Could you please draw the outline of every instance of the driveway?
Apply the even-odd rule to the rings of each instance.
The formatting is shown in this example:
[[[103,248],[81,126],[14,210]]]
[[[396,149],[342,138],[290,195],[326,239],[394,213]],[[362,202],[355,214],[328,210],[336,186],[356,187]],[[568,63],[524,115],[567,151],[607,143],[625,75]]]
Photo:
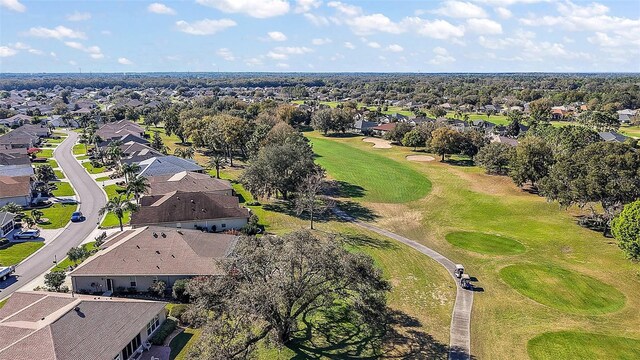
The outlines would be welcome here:
[[[16,266],[15,276],[5,281],[0,283],[0,301],[20,288],[50,269],[53,264],[54,259],[62,260],[70,248],[80,245],[97,227],[100,221],[98,214],[100,208],[106,204],[106,196],[100,187],[77,161],[72,154],[72,149],[79,136],[76,132],[68,132],[69,136],[54,150],[54,157],[64,172],[74,188],[80,203],[79,208],[86,218],[84,222],[74,223],[69,223],[55,238],[45,242],[45,246],[21,263]]]

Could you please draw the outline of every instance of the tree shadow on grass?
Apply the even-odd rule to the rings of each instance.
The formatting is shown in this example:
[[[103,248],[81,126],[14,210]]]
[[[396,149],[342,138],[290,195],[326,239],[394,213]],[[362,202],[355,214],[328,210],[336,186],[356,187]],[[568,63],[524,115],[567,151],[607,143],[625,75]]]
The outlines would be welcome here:
[[[327,182],[324,192],[327,196],[346,198],[360,198],[365,195],[366,189],[358,185],[356,185],[343,181],[333,180]]]
[[[376,213],[359,203],[354,201],[341,201],[337,203],[337,207],[341,210],[345,212],[352,217],[358,220],[365,221],[373,221],[380,217]],[[345,219],[335,216],[334,219],[338,221],[350,221]]]
[[[448,358],[448,346],[436,340],[429,334],[422,331],[420,321],[413,317],[400,311],[390,310],[382,324],[367,325],[345,307],[334,307],[318,316],[314,316],[313,322],[306,318],[302,321],[304,325],[294,335],[294,339],[286,346],[297,354],[290,359],[361,359],[433,359],[444,360]]]
[[[362,234],[352,234],[344,233],[340,234],[340,238],[347,244],[352,246],[361,247],[366,247],[380,249],[396,249],[399,247],[395,243],[387,239],[375,238]]]
[[[293,200],[276,200],[272,202],[267,204],[263,204],[262,207],[265,210],[276,212],[308,221],[310,220],[310,216],[306,211],[300,214],[298,214],[296,210],[295,203]],[[332,219],[332,216],[330,210],[328,210],[323,213],[314,215],[314,222],[320,223],[328,221]]]
[[[468,167],[474,166],[475,164],[473,160],[467,159],[448,159],[444,161],[444,163],[455,166]]]

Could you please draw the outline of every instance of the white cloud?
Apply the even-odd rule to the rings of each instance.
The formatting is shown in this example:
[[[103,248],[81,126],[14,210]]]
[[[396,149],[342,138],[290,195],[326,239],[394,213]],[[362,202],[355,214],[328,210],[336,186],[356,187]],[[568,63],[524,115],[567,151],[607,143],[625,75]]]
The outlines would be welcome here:
[[[389,51],[394,52],[401,52],[405,49],[403,47],[397,44],[392,44],[385,48]]]
[[[625,45],[627,42],[623,37],[617,36],[613,37],[601,32],[596,32],[594,36],[588,37],[587,40],[591,43],[603,47],[617,47]]]
[[[345,47],[352,50],[356,48],[355,45],[350,42],[344,42],[344,47]]]
[[[358,35],[370,35],[378,32],[382,32],[394,34],[398,34],[404,32],[404,29],[398,24],[393,22],[391,19],[384,15],[379,13],[366,15],[360,7],[336,1],[332,1],[327,4],[327,6],[334,8],[338,11],[338,16],[333,19],[336,23],[341,24],[343,23],[349,26],[354,33]]]
[[[117,60],[119,64],[126,65],[132,65],[133,63],[132,61],[124,57],[121,57]]]
[[[42,55],[43,53],[43,51],[36,49],[31,48],[33,49],[28,49],[28,52],[35,55]]]
[[[381,47],[382,46],[378,43],[373,41],[372,42],[368,42],[367,45],[368,46],[372,48],[376,48],[376,49]]]
[[[0,0],[0,7],[4,7],[17,12],[22,12],[26,11],[26,6],[25,6],[17,0]]]
[[[0,46],[0,57],[8,57],[16,55],[18,52],[17,50],[6,46]]]
[[[152,13],[166,15],[175,15],[176,11],[170,7],[164,4],[160,3],[153,3],[149,5],[148,4],[147,10]]]
[[[30,28],[27,34],[31,36],[46,38],[54,38],[60,40],[66,38],[79,39],[83,39],[87,37],[84,33],[70,29],[64,26],[58,26],[52,29],[41,27],[34,27]]]
[[[289,12],[290,8],[288,1],[284,0],[195,0],[199,4],[215,8],[223,12],[230,13],[242,13],[257,18],[266,18],[283,15]]]
[[[501,34],[503,30],[501,24],[495,21],[488,19],[468,19],[467,22],[466,28],[473,32],[480,34]]]
[[[275,65],[277,66],[277,67],[285,69],[289,68],[289,64],[285,63],[279,63]]]
[[[66,15],[66,19],[69,21],[85,21],[91,19],[92,15],[90,13],[86,12],[81,12],[75,11],[74,13]]]
[[[552,0],[473,0],[476,2],[482,3],[490,5],[504,7],[517,4],[529,4],[554,1]]]
[[[112,35],[111,31],[107,30],[102,30],[100,33],[103,35],[110,36],[108,35]]]
[[[279,53],[282,53],[290,55],[299,55],[306,54],[314,51],[313,50],[313,49],[306,47],[277,47],[273,50]]]
[[[322,1],[318,0],[297,0],[297,5],[295,9],[296,14],[297,13],[306,13],[313,9],[319,8],[322,3]]]
[[[91,58],[95,59],[99,59],[104,58],[104,55],[99,47],[94,45],[94,46],[85,47],[84,45],[78,42],[72,41],[68,41],[64,43],[67,46],[75,49],[80,50],[89,54]]]
[[[494,9],[494,10],[501,18],[506,19],[510,18],[512,16],[512,12],[508,9],[504,7],[498,7]]]
[[[50,52],[50,56],[54,58],[57,58],[57,54],[54,52]]]
[[[195,35],[211,35],[226,29],[237,25],[235,21],[228,19],[213,20],[209,19],[202,19],[204,20],[195,21],[191,23],[183,20],[177,21],[176,25],[179,30],[188,34]]]
[[[289,55],[272,51],[271,51],[269,52],[268,52],[266,56],[272,59],[277,60],[283,60],[288,59],[288,56]]]
[[[25,50],[32,49],[30,48],[32,47],[27,44],[19,42],[18,42],[14,44],[13,43],[12,47],[19,50]]]
[[[445,1],[439,9],[432,12],[439,15],[457,18],[484,18],[488,16],[484,9],[474,4],[469,2],[457,1]]]
[[[313,39],[312,40],[312,44],[315,45],[323,45],[328,44],[332,42],[332,40],[328,38],[315,38]]]
[[[415,30],[420,35],[436,39],[446,40],[451,38],[464,37],[464,27],[460,26],[456,26],[444,20],[428,20],[417,17],[408,17],[403,20],[403,23],[408,27]]]
[[[275,41],[282,42],[280,41],[285,41],[287,40],[287,36],[283,33],[278,31],[272,31],[267,33],[270,40]]]
[[[456,60],[448,51],[448,50],[442,47],[437,47],[433,49],[435,56],[435,57],[430,60],[429,63],[433,65],[444,65],[449,64],[456,61]]]
[[[221,57],[225,60],[230,61],[234,61],[235,59],[235,57],[231,51],[227,48],[220,48],[216,53],[217,55]]]
[[[329,19],[323,16],[313,15],[315,14],[309,13],[304,13],[303,15],[308,21],[317,26],[326,26],[330,23]]]
[[[76,66],[77,64],[77,62],[73,60],[70,60],[68,63],[73,66]]]

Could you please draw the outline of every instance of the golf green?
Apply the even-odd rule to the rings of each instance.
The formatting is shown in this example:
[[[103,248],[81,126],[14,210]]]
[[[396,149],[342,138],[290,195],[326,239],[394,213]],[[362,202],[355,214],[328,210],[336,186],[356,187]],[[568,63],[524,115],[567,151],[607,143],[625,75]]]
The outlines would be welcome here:
[[[520,293],[540,303],[568,313],[596,315],[611,312],[621,309],[626,301],[623,294],[615,288],[594,278],[555,266],[532,264],[516,264],[505,267],[500,270],[501,278]]]
[[[522,253],[527,250],[520,242],[509,238],[495,235],[476,232],[470,232],[460,231],[450,233],[445,236],[446,240],[453,245],[467,250],[484,254],[499,255],[509,255]]]
[[[531,359],[536,360],[553,360],[557,359],[570,360],[595,359],[626,360],[631,360],[640,358],[640,339],[634,339],[598,334],[567,331],[560,332],[550,332],[544,333],[530,340],[527,345],[527,351]]]

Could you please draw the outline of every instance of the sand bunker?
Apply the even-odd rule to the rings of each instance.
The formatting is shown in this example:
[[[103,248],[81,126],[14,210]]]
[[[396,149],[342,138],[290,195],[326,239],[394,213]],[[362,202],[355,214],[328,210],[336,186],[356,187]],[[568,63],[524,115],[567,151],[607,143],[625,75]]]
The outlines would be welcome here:
[[[373,148],[383,148],[385,149],[392,148],[391,142],[387,140],[370,137],[367,137],[363,138],[363,142],[374,143]]]
[[[432,156],[426,155],[410,155],[405,158],[410,161],[426,162],[430,162],[435,160],[436,159]]]

